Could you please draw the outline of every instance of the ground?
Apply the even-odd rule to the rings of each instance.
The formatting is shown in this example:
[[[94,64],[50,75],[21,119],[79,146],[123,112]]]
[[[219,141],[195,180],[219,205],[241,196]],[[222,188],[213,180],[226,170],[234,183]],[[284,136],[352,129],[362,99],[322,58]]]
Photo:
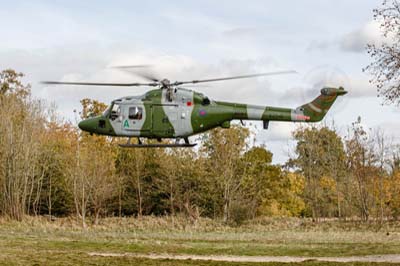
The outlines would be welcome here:
[[[192,223],[183,218],[165,218],[145,217],[141,219],[129,218],[114,218],[104,219],[96,226],[90,224],[85,228],[71,218],[59,219],[50,222],[45,218],[27,217],[24,222],[0,220],[0,265],[400,265],[400,238],[400,228],[398,224],[380,226],[376,223],[366,225],[350,222],[325,221],[317,224],[305,219],[263,219],[236,227],[225,226],[217,222],[205,219]],[[268,256],[289,256],[295,261],[300,258],[307,261],[290,263],[274,262],[265,263],[245,262],[232,262],[238,259],[255,258],[264,258]],[[375,262],[377,257],[369,257],[363,262],[323,262],[315,260],[325,256],[340,261],[350,256],[363,259],[365,255],[389,255],[382,261],[391,261],[395,263]],[[216,258],[229,261],[209,261]]]

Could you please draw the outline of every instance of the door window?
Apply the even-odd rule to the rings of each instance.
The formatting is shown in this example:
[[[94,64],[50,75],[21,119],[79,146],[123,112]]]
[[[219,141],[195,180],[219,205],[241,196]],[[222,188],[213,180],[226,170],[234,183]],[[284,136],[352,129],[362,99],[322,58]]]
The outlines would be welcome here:
[[[142,107],[138,107],[134,106],[136,107],[129,107],[129,119],[134,120],[141,120],[143,115],[143,111]]]

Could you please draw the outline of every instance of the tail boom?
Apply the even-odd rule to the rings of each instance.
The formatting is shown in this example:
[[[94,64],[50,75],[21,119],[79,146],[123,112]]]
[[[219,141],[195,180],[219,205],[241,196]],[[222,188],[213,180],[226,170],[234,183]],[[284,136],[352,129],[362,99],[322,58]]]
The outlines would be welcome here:
[[[332,105],[338,97],[347,93],[342,87],[338,88],[323,88],[320,95],[311,102],[300,106],[295,109],[275,107],[267,107],[251,105],[235,105],[235,110],[233,119],[250,120],[277,121],[309,122],[318,122],[322,120]]]

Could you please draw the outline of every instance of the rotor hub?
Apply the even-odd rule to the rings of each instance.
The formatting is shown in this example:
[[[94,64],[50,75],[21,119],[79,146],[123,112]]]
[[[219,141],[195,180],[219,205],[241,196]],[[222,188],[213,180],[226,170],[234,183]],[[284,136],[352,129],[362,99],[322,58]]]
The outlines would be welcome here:
[[[160,82],[162,88],[168,88],[172,85],[171,84],[170,80],[165,78],[166,79],[162,79]]]

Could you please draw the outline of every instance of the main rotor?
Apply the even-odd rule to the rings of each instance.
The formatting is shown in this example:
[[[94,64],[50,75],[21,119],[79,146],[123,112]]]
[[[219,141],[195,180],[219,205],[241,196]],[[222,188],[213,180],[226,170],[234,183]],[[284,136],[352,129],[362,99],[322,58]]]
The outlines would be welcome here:
[[[177,81],[171,82],[168,78],[159,79],[148,73],[144,74],[139,72],[132,72],[137,75],[149,81],[148,83],[137,82],[125,83],[113,83],[91,82],[60,81],[43,81],[42,84],[57,85],[69,85],[104,86],[113,86],[134,87],[145,86],[154,87],[158,87],[161,89],[172,89],[178,86],[189,84],[195,84],[209,82],[213,82],[231,80],[238,79],[253,78],[255,77],[270,76],[288,74],[293,74],[298,72],[291,70],[287,70],[285,71],[280,71],[261,73],[245,75],[232,76],[228,77],[216,78],[203,79],[199,80]],[[117,66],[112,68],[122,70],[129,71],[136,68],[140,68],[147,67],[147,65],[137,65],[135,66]]]

